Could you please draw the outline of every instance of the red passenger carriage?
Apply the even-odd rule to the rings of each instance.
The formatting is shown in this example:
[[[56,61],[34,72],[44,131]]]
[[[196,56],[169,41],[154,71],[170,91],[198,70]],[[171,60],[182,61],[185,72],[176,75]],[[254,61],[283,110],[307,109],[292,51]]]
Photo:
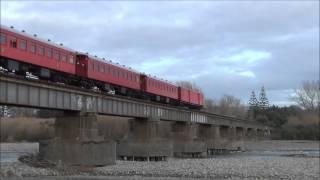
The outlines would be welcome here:
[[[168,99],[178,100],[178,87],[175,85],[170,83],[163,80],[160,80],[146,75],[142,75],[142,90],[147,93],[151,94],[156,95],[156,99],[158,102],[161,98],[161,97],[166,99],[164,100],[168,103],[170,100]]]
[[[111,63],[98,58],[97,57],[89,56],[86,54],[78,54],[77,56],[76,71],[77,75],[83,77],[90,79],[97,80],[104,83],[108,86],[113,86],[113,87],[117,86],[131,89],[136,90],[140,90],[140,74],[134,71],[116,64]],[[107,87],[107,89],[111,89],[111,87]],[[123,93],[127,93],[125,89]]]
[[[195,107],[199,108],[203,106],[203,95],[196,91],[181,87],[175,85],[166,81],[142,74],[131,69],[91,56],[87,54],[77,53],[75,51],[53,43],[39,39],[35,36],[30,36],[23,32],[19,32],[11,28],[1,26],[0,33],[1,41],[0,72],[4,69],[10,72],[21,75],[26,75],[31,73],[43,79],[48,79],[57,82],[62,82],[67,84],[80,86],[88,88],[96,87],[103,91],[115,90],[116,93],[129,96],[143,98],[174,104],[183,104],[191,107]]]
[[[7,27],[1,26],[0,32],[1,40],[1,57],[9,59],[9,70],[15,70],[13,71],[22,70],[17,66],[18,62],[25,64],[31,64],[42,68],[39,75],[47,76],[49,72],[49,69],[70,74],[75,74],[75,52],[71,50],[55,44],[37,38],[33,36],[27,35],[26,33],[17,31]],[[33,69],[28,69],[31,71]]]

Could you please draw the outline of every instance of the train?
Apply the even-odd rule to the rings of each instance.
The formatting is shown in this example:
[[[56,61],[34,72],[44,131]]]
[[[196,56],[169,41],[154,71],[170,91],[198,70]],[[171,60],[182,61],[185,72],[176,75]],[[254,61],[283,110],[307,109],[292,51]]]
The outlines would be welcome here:
[[[202,109],[204,102],[204,98],[202,93],[195,90],[182,87],[168,81],[163,80],[150,75],[144,74],[130,68],[96,56],[89,55],[88,53],[79,52],[66,47],[61,44],[53,43],[50,39],[46,40],[38,38],[36,34],[31,35],[24,31],[18,31],[11,27],[1,25],[0,30],[0,43],[1,47],[0,58],[0,72],[5,73],[11,73],[34,79],[39,79],[46,80],[62,84],[66,84],[80,87],[88,89],[93,89],[111,94],[121,95],[136,98],[148,100],[177,106],[181,106],[193,109]]]

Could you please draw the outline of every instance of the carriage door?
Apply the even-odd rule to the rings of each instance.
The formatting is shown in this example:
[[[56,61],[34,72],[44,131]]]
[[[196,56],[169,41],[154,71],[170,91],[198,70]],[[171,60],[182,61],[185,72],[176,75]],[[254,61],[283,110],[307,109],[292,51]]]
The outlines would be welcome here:
[[[88,60],[88,56],[84,55],[77,55],[76,58],[76,74],[83,77],[87,77],[88,73],[87,75]]]

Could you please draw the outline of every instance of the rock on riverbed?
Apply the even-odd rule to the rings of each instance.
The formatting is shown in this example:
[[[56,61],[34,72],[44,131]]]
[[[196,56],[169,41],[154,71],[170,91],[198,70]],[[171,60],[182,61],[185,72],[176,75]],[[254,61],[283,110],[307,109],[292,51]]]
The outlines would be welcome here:
[[[162,162],[145,162],[117,161],[116,165],[91,168],[87,167],[63,167],[63,166],[47,168],[39,168],[31,167],[20,162],[1,162],[0,175],[0,179],[4,177],[29,177],[41,179],[51,179],[55,177],[64,178],[68,176],[68,179],[132,179],[166,179],[171,180],[179,178],[184,179],[188,178],[195,179],[208,179],[212,178],[217,179],[295,179],[299,180],[304,179],[320,179],[319,146],[319,142],[315,141],[311,142],[294,141],[290,142],[286,141],[271,141],[269,142],[257,142],[258,144],[251,146],[261,148],[259,149],[252,149],[253,151],[244,153],[240,153],[231,155],[217,156],[213,158],[201,159],[172,159]],[[292,152],[299,152],[299,155],[292,154]],[[308,156],[310,152],[317,155]],[[10,152],[10,147],[5,150]]]
[[[139,162],[117,161],[117,165],[92,168],[43,168],[34,168],[18,162],[2,164],[1,169],[1,177],[16,176],[22,177],[39,176],[72,176],[76,175],[87,176],[126,176],[163,177],[205,178],[234,179],[236,178],[241,179],[245,178],[250,179],[264,178],[265,179],[319,179],[319,158],[293,157],[257,157],[223,157],[208,159],[171,159],[165,162]]]

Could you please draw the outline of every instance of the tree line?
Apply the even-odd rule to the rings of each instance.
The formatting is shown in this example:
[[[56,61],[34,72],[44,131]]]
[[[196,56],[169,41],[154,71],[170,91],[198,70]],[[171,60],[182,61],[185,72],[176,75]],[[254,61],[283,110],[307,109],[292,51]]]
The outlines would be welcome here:
[[[320,140],[319,111],[320,98],[319,81],[304,81],[301,87],[295,90],[293,95],[288,99],[296,105],[280,107],[275,105],[270,105],[265,88],[263,85],[259,94],[259,98],[257,98],[255,92],[252,90],[249,101],[247,105],[241,103],[240,99],[230,95],[225,95],[219,100],[215,101],[211,99],[206,99],[205,103],[206,111],[219,114],[226,115],[257,121],[274,128],[276,134],[275,138],[284,139],[303,139]]]

